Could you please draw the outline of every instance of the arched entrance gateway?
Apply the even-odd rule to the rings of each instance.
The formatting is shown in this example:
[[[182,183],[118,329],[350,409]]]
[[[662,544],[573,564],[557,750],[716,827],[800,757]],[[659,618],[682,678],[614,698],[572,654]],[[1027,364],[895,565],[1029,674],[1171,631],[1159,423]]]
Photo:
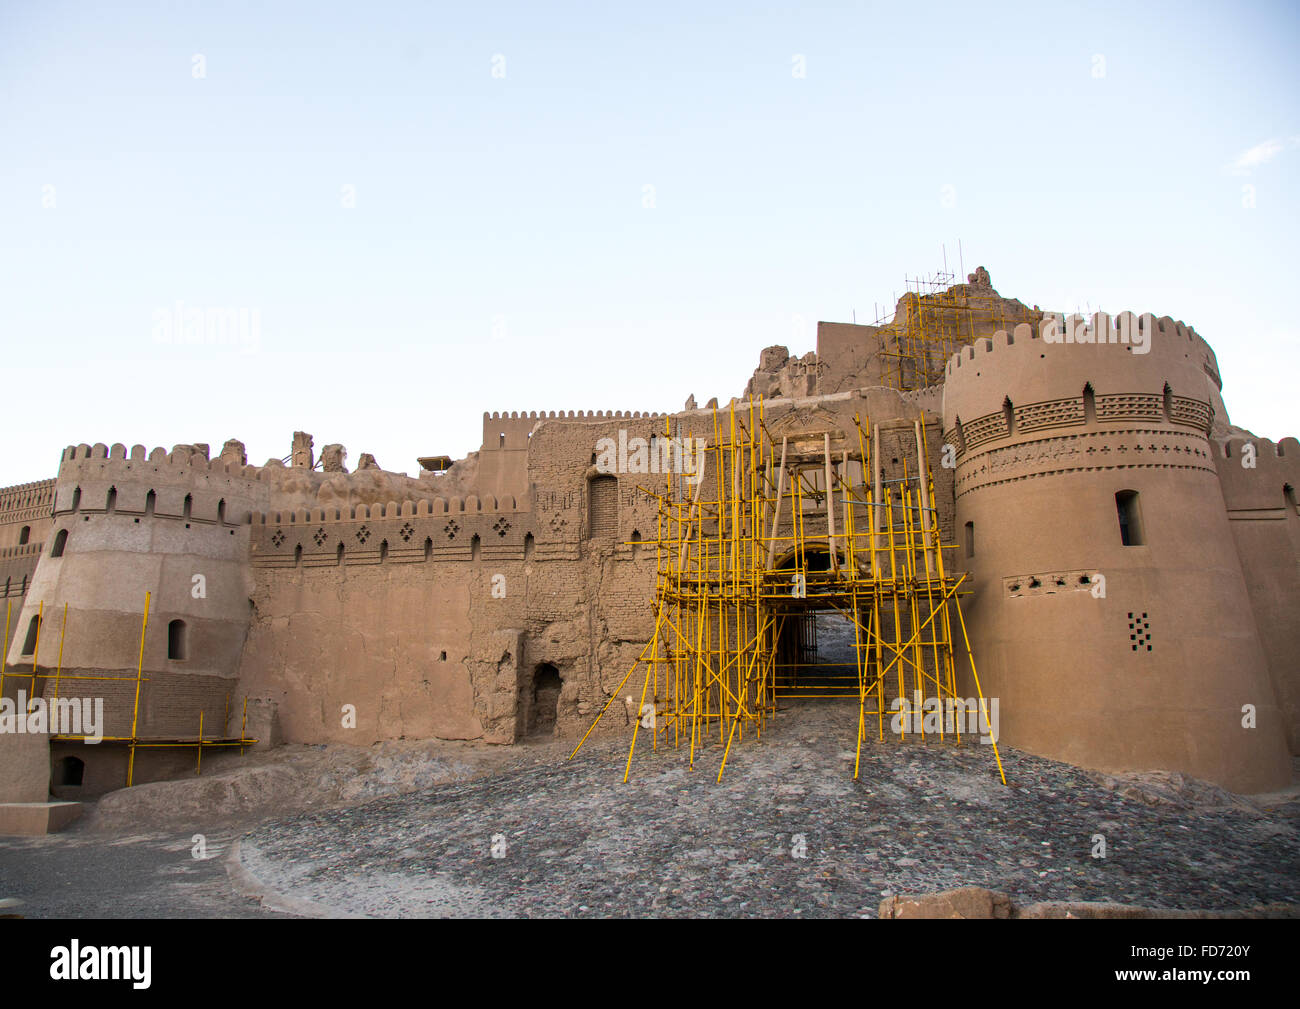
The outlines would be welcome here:
[[[856,729],[858,755],[865,740],[934,735],[953,739],[969,730],[943,718],[968,699],[956,680],[973,670],[962,642],[956,598],[961,575],[945,564],[938,511],[934,506],[926,433],[919,419],[870,427],[857,412],[837,413],[819,406],[798,408],[766,420],[750,407],[735,405],[717,422],[698,487],[670,481],[665,494],[656,494],[658,579],[654,634],[614,695],[653,698],[655,711],[636,722],[631,744],[689,747],[693,762],[697,745],[712,741],[725,747],[718,778],[737,739],[753,739],[785,702],[842,696],[858,706]]]
[[[785,700],[826,700],[858,698],[859,686],[854,627],[851,617],[832,605],[823,605],[814,597],[800,606],[789,604],[783,619],[778,624],[775,693],[778,702]],[[793,553],[778,562],[777,570],[787,572],[792,596],[797,587],[797,574],[830,572],[832,568],[829,552],[823,550],[808,550],[801,559]]]

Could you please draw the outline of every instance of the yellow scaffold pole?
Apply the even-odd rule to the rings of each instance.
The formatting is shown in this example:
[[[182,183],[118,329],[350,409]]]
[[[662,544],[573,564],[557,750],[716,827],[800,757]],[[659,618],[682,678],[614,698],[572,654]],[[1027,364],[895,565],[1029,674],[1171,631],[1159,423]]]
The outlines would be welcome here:
[[[953,599],[959,618],[961,628],[977,691],[984,711],[985,721],[993,747],[999,771],[1003,784],[1007,784],[997,744],[996,733],[993,728],[976,669],[959,600],[955,595]]]
[[[133,711],[132,727],[129,751],[128,771],[126,785],[131,788],[133,782],[133,773],[137,739],[139,702],[141,681],[142,676],[145,639],[151,596],[150,592],[146,591],[140,638],[139,654]]]
[[[6,606],[6,611],[5,634],[3,644],[3,648],[0,652],[0,697],[3,697],[3,692],[5,673],[7,666],[7,653],[9,646],[9,634],[12,610],[12,601],[7,599]]]

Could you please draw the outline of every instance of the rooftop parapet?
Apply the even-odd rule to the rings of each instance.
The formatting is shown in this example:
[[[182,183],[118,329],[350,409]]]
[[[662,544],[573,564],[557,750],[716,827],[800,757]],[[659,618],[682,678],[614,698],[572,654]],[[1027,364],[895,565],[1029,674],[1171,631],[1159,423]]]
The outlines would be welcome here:
[[[271,481],[282,478],[287,468],[283,465],[267,466],[246,465],[207,457],[190,446],[175,446],[170,450],[159,446],[149,450],[143,445],[135,445],[128,451],[122,443],[116,443],[110,448],[102,443],[93,445],[82,444],[65,448],[62,453],[58,481],[63,482],[72,474],[79,472],[107,473],[119,469],[125,473],[154,474],[150,478],[156,481],[169,473],[182,482],[198,473],[209,474],[247,481]],[[150,468],[144,469],[140,464],[147,464]]]
[[[56,480],[52,478],[46,480],[13,485],[0,488],[0,521],[6,521],[7,516],[25,514],[32,509],[40,506],[45,503],[52,503]]]
[[[83,444],[64,449],[57,482],[53,511],[56,516],[73,512],[101,513],[120,512],[140,517],[151,515],[204,522],[238,523],[246,520],[247,513],[266,507],[270,492],[263,469],[207,458],[201,447],[176,446],[170,451],[160,447],[149,451],[141,444],[129,450],[122,444]]]
[[[1002,411],[1008,399],[1014,407],[1077,398],[1089,384],[1096,396],[1137,394],[1164,397],[1166,384],[1172,397],[1208,405],[1208,416],[1223,416],[1222,401],[1212,375],[1203,367],[1205,343],[1190,328],[1169,318],[1123,313],[1113,319],[1098,312],[1086,327],[1077,315],[1061,326],[1058,320],[1046,320],[1039,328],[1022,323],[1011,332],[1001,331],[961,349],[945,365],[944,409],[945,427],[951,427],[958,417],[964,422]],[[1063,342],[1066,336],[1076,337],[1075,342]]]
[[[566,419],[585,420],[632,419],[651,419],[663,416],[661,413],[636,411],[564,411],[539,411],[483,412],[484,420],[516,419],[527,420]]]
[[[527,449],[529,433],[538,422],[547,421],[599,422],[616,421],[641,421],[662,418],[665,414],[639,411],[524,411],[483,413],[482,451]]]
[[[1293,511],[1300,496],[1300,442],[1294,437],[1283,438],[1276,443],[1268,439],[1245,436],[1235,436],[1216,442],[1214,456],[1226,505],[1231,510],[1266,510],[1289,506]],[[1286,490],[1290,487],[1289,503]]]

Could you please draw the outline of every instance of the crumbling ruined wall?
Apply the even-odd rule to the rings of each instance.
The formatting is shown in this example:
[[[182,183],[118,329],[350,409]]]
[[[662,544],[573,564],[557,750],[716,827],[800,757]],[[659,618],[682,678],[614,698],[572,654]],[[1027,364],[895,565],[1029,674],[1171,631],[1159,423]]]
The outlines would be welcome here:
[[[1004,298],[993,288],[988,271],[981,266],[962,283],[928,295],[910,291],[898,300],[892,320],[876,326],[820,321],[817,328],[817,350],[795,359],[784,346],[764,348],[758,366],[746,387],[745,397],[790,398],[834,394],[879,386],[913,389],[942,384],[948,348],[992,336],[997,330],[1010,328],[1021,322],[1039,322],[1044,313],[1015,299]]]

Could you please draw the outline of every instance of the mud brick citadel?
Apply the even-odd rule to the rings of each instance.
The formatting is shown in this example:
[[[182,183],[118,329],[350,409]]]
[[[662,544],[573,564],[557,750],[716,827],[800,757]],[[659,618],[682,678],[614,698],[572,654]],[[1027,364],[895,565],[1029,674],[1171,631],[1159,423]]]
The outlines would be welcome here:
[[[879,325],[819,323],[816,352],[793,359],[784,347],[767,347],[742,397],[670,413],[554,411],[484,413],[482,448],[463,459],[424,457],[418,478],[383,470],[369,454],[349,473],[345,449],[295,433],[289,456],[250,466],[243,446],[83,444],[63,449],[55,478],[0,489],[0,577],[8,619],[3,690],[10,729],[35,698],[103,698],[102,742],[92,745],[63,725],[33,758],[0,748],[0,779],[35,760],[57,796],[73,799],[194,770],[194,743],[349,743],[428,738],[513,743],[538,734],[579,739],[604,711],[597,732],[689,732],[722,744],[768,718],[779,746],[782,663],[808,649],[806,621],[819,605],[856,621],[858,745],[890,739],[889,714],[916,697],[997,699],[1000,744],[1103,771],[1173,769],[1246,793],[1285,787],[1300,740],[1300,442],[1272,442],[1231,426],[1213,349],[1185,323],[1153,315],[1067,319],[998,295],[982,267],[964,283],[918,284]],[[696,473],[682,444],[709,445]],[[0,794],[0,801],[42,801],[48,796]]]

